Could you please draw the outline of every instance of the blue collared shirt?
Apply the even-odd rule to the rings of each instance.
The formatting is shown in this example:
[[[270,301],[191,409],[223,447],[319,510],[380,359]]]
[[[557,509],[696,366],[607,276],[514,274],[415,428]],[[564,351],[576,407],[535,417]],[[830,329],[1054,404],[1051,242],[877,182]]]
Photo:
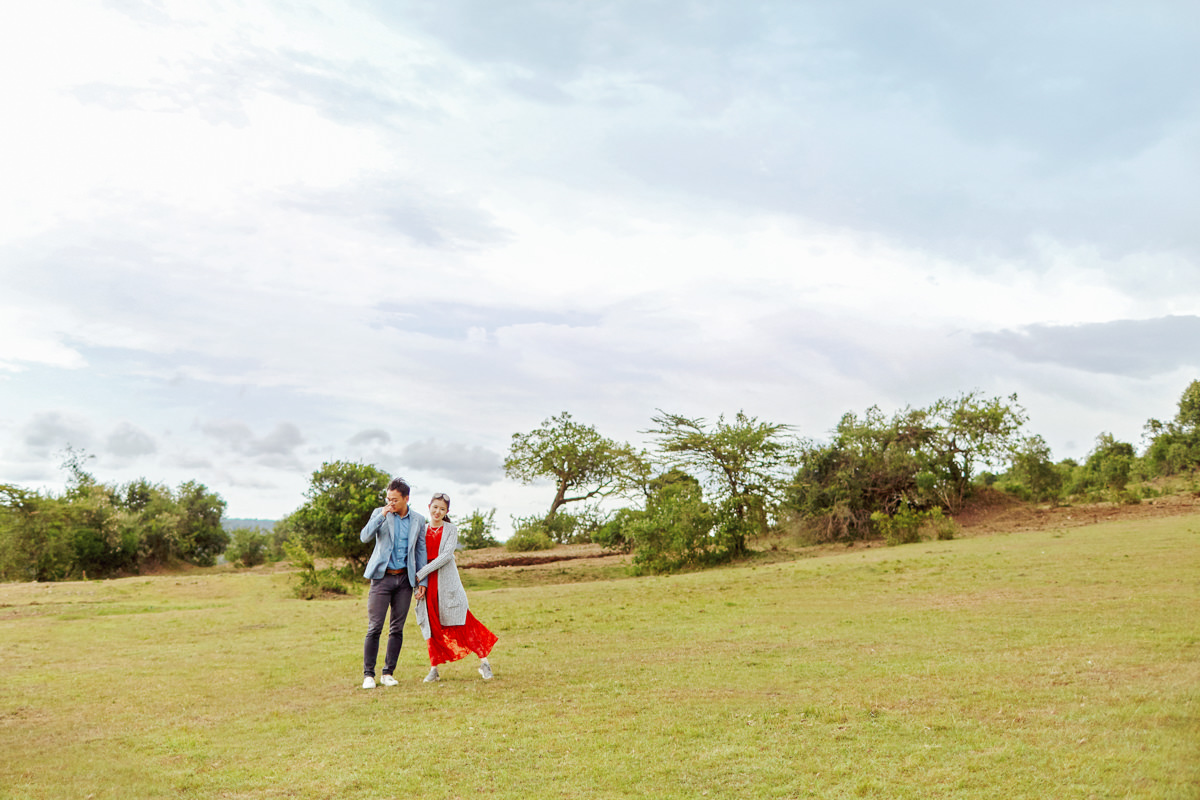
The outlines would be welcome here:
[[[408,544],[411,525],[410,514],[407,510],[403,517],[397,517],[393,513],[393,546],[387,569],[392,570],[406,569]]]

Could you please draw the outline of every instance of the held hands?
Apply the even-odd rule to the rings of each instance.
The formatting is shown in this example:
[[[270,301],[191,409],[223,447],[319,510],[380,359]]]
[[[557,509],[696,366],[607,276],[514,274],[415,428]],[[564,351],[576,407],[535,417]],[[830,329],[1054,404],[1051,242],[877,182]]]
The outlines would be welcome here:
[[[423,600],[425,598],[427,587],[425,586],[418,586],[415,591],[415,599],[419,601]]]

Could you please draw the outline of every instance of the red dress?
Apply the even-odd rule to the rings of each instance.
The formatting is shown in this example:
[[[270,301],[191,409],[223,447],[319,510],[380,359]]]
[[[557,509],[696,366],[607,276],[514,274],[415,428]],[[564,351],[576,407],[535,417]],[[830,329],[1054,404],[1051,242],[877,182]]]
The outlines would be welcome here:
[[[428,618],[431,635],[428,641],[428,650],[431,666],[462,659],[471,652],[482,658],[489,654],[497,641],[497,637],[473,616],[471,612],[467,611],[465,624],[458,626],[441,626],[438,610],[438,574],[436,570],[429,575],[426,596]],[[427,553],[438,553],[444,527],[433,528],[426,527]]]

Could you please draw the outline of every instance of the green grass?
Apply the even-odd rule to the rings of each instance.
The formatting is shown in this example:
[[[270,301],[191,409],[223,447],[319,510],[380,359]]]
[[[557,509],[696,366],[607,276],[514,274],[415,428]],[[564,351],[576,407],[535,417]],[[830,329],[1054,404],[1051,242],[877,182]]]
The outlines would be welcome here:
[[[359,690],[365,596],[306,602],[290,598],[288,574],[217,572],[87,583],[0,584],[0,796],[18,798],[379,798],[703,798],[1200,798],[1200,517],[1192,516],[872,549],[675,576],[473,589],[472,610],[501,637],[492,658],[496,680],[481,682],[471,659],[445,668],[441,684],[421,684],[427,665],[419,632],[410,620],[395,689]]]

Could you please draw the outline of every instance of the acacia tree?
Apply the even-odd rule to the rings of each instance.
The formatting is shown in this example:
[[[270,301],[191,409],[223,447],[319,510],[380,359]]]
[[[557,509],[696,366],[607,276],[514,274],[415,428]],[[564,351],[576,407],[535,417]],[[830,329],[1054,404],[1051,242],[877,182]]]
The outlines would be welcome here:
[[[787,471],[794,465],[797,444],[790,434],[790,426],[760,421],[740,411],[730,423],[722,414],[710,428],[703,418],[690,418],[660,411],[651,420],[656,426],[644,432],[653,435],[668,464],[690,473],[704,476],[709,490],[733,518],[724,530],[730,555],[737,556],[746,552],[745,539],[748,532],[766,532],[768,511],[776,505],[787,482]]]
[[[976,464],[1008,459],[1020,442],[1019,432],[1028,418],[1024,408],[1017,403],[1017,394],[1004,398],[987,398],[976,390],[953,399],[940,399],[924,413],[933,436],[927,446],[930,457],[930,467],[934,472],[943,502],[951,512],[958,509],[969,491]]]
[[[566,411],[546,420],[532,432],[513,434],[509,453],[504,463],[506,475],[527,484],[546,477],[554,482],[556,492],[545,521],[552,521],[560,508],[567,503],[590,500],[627,492],[639,484],[640,478],[646,471],[643,460],[628,443],[620,443],[602,436],[592,426],[576,423]]]

